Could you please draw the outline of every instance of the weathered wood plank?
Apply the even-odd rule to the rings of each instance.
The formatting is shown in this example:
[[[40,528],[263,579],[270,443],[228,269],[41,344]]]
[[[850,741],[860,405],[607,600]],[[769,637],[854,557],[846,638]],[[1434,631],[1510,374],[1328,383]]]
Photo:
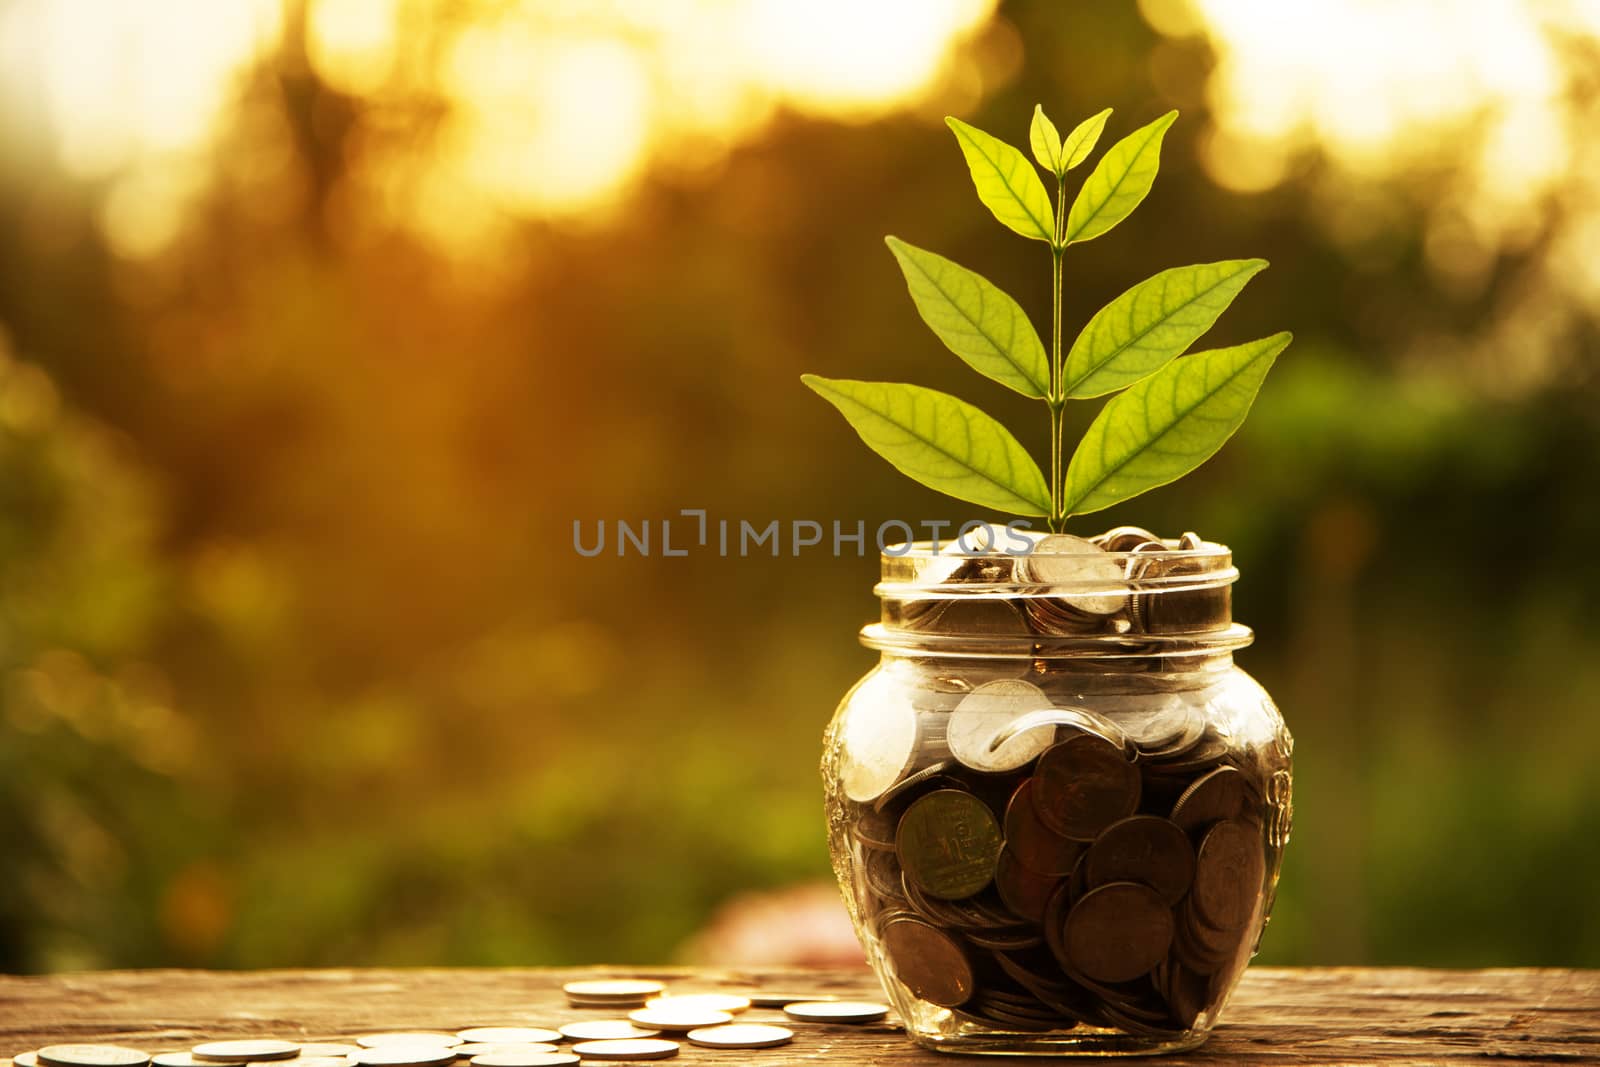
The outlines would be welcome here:
[[[572,978],[622,974],[661,978],[675,990],[733,988],[821,992],[882,998],[867,972],[780,969],[724,971],[646,968],[210,972],[176,971],[104,972],[0,979],[0,1055],[65,1041],[114,1041],[153,1051],[185,1048],[201,1039],[264,1034],[295,1039],[330,1038],[386,1029],[453,1029],[476,1023],[518,1021],[553,1025],[579,1018],[611,1017],[616,1014],[567,1008],[559,986]],[[1199,1052],[1144,1063],[1318,1064],[1600,1061],[1600,971],[1525,970],[1439,971],[1404,969],[1261,969],[1248,972],[1218,1032]],[[676,1063],[789,1065],[825,1061],[841,1064],[949,1064],[949,1058],[915,1048],[890,1024],[853,1028],[794,1025],[799,1037],[789,1047],[759,1052],[717,1052],[686,1047]],[[750,1018],[779,1019],[779,1014],[753,1011]]]

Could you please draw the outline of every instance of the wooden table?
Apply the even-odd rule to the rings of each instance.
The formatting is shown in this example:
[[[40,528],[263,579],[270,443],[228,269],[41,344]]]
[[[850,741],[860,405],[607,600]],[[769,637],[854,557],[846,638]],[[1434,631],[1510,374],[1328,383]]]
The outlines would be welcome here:
[[[761,988],[784,992],[814,992],[882,999],[866,971],[673,969],[658,968],[337,970],[237,972],[155,971],[78,973],[44,977],[0,977],[0,1056],[63,1042],[115,1042],[153,1051],[187,1048],[200,1040],[242,1036],[324,1039],[392,1029],[449,1029],[507,1021],[554,1025],[579,1018],[615,1018],[619,1013],[574,1010],[566,1005],[559,987],[573,978],[623,975],[660,978],[676,991]],[[1217,1033],[1199,1052],[1141,1061],[1152,1064],[1248,1063],[1287,1064],[1600,1061],[1600,971],[1535,970],[1261,969],[1249,970]],[[890,1024],[845,1028],[791,1024],[798,1036],[790,1046],[757,1052],[721,1052],[685,1046],[675,1064],[778,1065],[826,1061],[839,1064],[948,1065],[952,1057],[917,1049]],[[746,1018],[782,1021],[779,1013],[753,1010]]]

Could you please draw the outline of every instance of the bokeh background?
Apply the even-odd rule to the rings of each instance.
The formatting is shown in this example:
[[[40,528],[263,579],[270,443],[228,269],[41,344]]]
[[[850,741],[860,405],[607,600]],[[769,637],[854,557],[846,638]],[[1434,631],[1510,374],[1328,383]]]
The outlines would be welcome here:
[[[1259,254],[1273,261],[1208,338],[1220,345],[1290,327],[1297,335],[1240,435],[1197,476],[1077,525],[1194,529],[1233,546],[1243,569],[1236,612],[1259,636],[1241,660],[1278,698],[1297,736],[1297,823],[1263,959],[1277,963],[1600,964],[1600,626],[1600,4],[1563,2],[1077,3],[975,0],[14,0],[0,7],[0,970],[153,965],[514,964],[817,957],[838,952],[815,763],[836,700],[871,661],[854,634],[875,612],[872,557],[579,557],[572,522],[661,520],[693,507],[733,521],[964,519],[974,511],[911,484],[867,452],[836,414],[798,384],[800,372],[919,381],[974,399],[1044,452],[1043,412],[970,373],[921,326],[881,235],[892,232],[979,269],[1047,317],[1048,257],[981,209],[942,116],[954,113],[1018,143],[1037,101],[1065,128],[1105,105],[1116,108],[1104,143],[1177,106],[1155,192],[1117,231],[1068,254],[1066,319],[1076,324],[1133,282],[1172,265]]]

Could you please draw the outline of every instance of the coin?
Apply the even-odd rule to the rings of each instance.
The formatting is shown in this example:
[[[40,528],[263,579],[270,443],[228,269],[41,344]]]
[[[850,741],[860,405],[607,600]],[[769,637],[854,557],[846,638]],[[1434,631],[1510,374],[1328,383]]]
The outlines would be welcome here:
[[[881,674],[870,674],[846,697],[849,709],[843,725],[840,776],[846,794],[850,799],[864,803],[873,801],[897,782],[909,768],[917,749],[917,713],[905,689],[899,682]]]
[[[1090,891],[1068,912],[1062,941],[1068,962],[1074,970],[1097,982],[1114,983],[1126,982],[1144,976],[1167,955],[1173,936],[1173,914],[1159,895],[1149,887],[1132,883],[1113,883]]]
[[[1262,888],[1265,862],[1260,832],[1253,824],[1238,820],[1222,820],[1206,832],[1199,847],[1192,896],[1198,916],[1220,930],[1238,930],[1250,920]]]
[[[562,987],[572,1005],[583,1007],[628,1007],[641,1005],[651,996],[659,995],[666,987],[660,981],[632,979],[602,979],[577,981],[567,983]]]
[[[944,788],[927,794],[912,803],[902,817],[897,831],[896,850],[907,877],[929,895],[940,899],[953,900],[973,895],[991,883],[1002,842],[1000,829],[993,813],[984,802],[972,794]]]
[[[1187,837],[1174,823],[1153,815],[1134,815],[1113,824],[1098,837],[1086,853],[1086,884],[1092,888],[1114,882],[1137,882],[1156,890],[1169,906],[1177,903],[1188,890],[1194,877],[1195,855]]]
[[[156,1067],[200,1067],[208,1062],[197,1059],[188,1051],[170,1051],[156,1054],[151,1057],[151,1063]]]
[[[1006,849],[1024,866],[1041,875],[1064,876],[1071,873],[1084,849],[1084,845],[1056,833],[1043,824],[1035,808],[1032,795],[1036,779],[1029,777],[1022,780],[1007,803],[1003,823]]]
[[[1003,741],[999,740],[1002,732],[1016,720],[1030,712],[1051,709],[1050,699],[1036,686],[1021,679],[1004,679],[984,683],[963,697],[949,717],[947,742],[953,755],[964,765],[980,772],[993,773],[1012,771],[1032,761],[1052,743],[1055,732],[1054,724],[1046,724],[1014,734]]]
[[[458,1059],[472,1059],[484,1055],[541,1053],[559,1051],[553,1042],[530,1042],[473,1042],[453,1047],[453,1051]],[[559,1041],[561,1037],[559,1033],[552,1031],[545,1031],[554,1035],[554,1040]]]
[[[150,1057],[142,1051],[121,1046],[94,1044],[57,1044],[38,1049],[35,1054],[40,1062],[51,1067],[141,1067],[149,1063]]]
[[[965,788],[965,784],[947,774],[957,766],[952,760],[942,760],[906,776],[878,798],[873,804],[873,810],[880,813],[888,812],[897,806],[897,802],[923,788]]]
[[[1179,542],[1179,548],[1183,551],[1197,551],[1203,549],[1206,543],[1199,535],[1193,532],[1184,532],[1181,536]]]
[[[35,1051],[25,1051],[18,1053],[11,1057],[11,1063],[16,1067],[38,1067],[39,1061]]]
[[[287,1041],[263,1039],[243,1039],[211,1042],[195,1045],[190,1051],[195,1059],[216,1063],[244,1063],[295,1058],[300,1055],[300,1045]]]
[[[887,1017],[889,1009],[886,1005],[860,1001],[827,1001],[823,1002],[804,1002],[787,1005],[783,1008],[784,1014],[796,1020],[814,1022],[848,1024],[859,1024],[880,1021]]]
[[[1036,923],[1042,921],[1046,907],[1061,878],[1037,873],[1017,859],[1008,843],[1002,850],[996,865],[995,884],[1002,901],[1019,917]]]
[[[300,1045],[300,1058],[311,1057],[334,1057],[347,1056],[355,1052],[359,1046],[352,1044],[337,1042],[313,1042]]]
[[[881,934],[885,949],[894,966],[897,978],[919,998],[944,1007],[956,1007],[966,1002],[974,992],[974,976],[971,965],[959,943],[949,935],[921,920],[905,918],[887,924]]]
[[[574,1041],[615,1040],[658,1036],[659,1032],[638,1027],[626,1020],[593,1021],[569,1023],[560,1027],[560,1033],[564,1038]]]
[[[675,1008],[644,1008],[633,1011],[629,1016],[630,1021],[639,1026],[667,1032],[681,1032],[731,1023],[733,1017],[730,1013],[692,1006]]]
[[[1179,798],[1172,811],[1172,821],[1186,832],[1192,832],[1212,822],[1235,818],[1243,813],[1248,802],[1250,790],[1245,775],[1232,766],[1220,766],[1194,781]]]
[[[580,1056],[600,1060],[617,1060],[626,1061],[662,1059],[677,1056],[680,1044],[671,1040],[646,1038],[639,1039],[605,1040],[581,1042],[572,1046],[572,1051]]]
[[[472,1043],[509,1044],[550,1042],[560,1040],[560,1035],[558,1031],[545,1028],[514,1026],[478,1026],[459,1030],[455,1033],[462,1041]]]
[[[1091,841],[1111,823],[1136,811],[1140,797],[1140,772],[1125,759],[1121,750],[1104,739],[1087,733],[1077,733],[1041,754],[1035,773],[1034,805],[1043,823],[1058,834],[1079,841]]]
[[[700,993],[678,994],[653,998],[647,1002],[646,1008],[674,1012],[708,1011],[735,1014],[745,1011],[752,1005],[748,997],[739,995],[712,992]]]
[[[839,999],[835,996],[830,994],[771,992],[759,991],[750,994],[749,998],[753,1007],[764,1008],[781,1008],[791,1003],[828,1001]]]
[[[763,1024],[734,1024],[698,1029],[689,1032],[687,1038],[693,1044],[704,1047],[732,1049],[752,1049],[774,1047],[786,1044],[793,1040],[794,1032],[786,1027]]]
[[[302,1054],[294,1059],[295,1067],[353,1067],[353,1061],[347,1056],[342,1055],[336,1056],[306,1056]]]
[[[425,1045],[446,1048],[452,1048],[464,1042],[460,1037],[449,1033],[425,1031],[382,1032],[366,1035],[356,1038],[357,1044],[363,1048],[373,1048],[388,1045]]]
[[[1050,587],[1056,592],[1050,597],[1027,596],[1024,609],[1032,620],[1067,621],[1073,613],[1090,618],[1114,615],[1123,609],[1127,596],[1123,563],[1088,540],[1065,534],[1052,534],[1041,540],[1032,553],[1018,560],[1018,578],[1022,581]]]
[[[366,1067],[442,1067],[455,1061],[454,1048],[435,1044],[412,1043],[395,1043],[363,1047],[349,1057],[352,1063]]]
[[[887,812],[873,809],[867,809],[853,821],[851,828],[852,836],[863,845],[873,849],[890,850],[894,849],[894,837],[897,820]]]
[[[560,1051],[553,1046],[546,1045],[538,1048],[530,1046],[529,1050],[488,1053],[473,1056],[470,1061],[473,1067],[562,1067],[579,1063],[580,1057],[574,1054]]]

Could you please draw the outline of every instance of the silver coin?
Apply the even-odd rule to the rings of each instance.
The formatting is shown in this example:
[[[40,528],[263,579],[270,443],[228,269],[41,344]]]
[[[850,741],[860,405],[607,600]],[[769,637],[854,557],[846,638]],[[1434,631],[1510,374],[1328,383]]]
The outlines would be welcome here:
[[[477,1026],[458,1030],[456,1034],[464,1043],[513,1044],[551,1042],[561,1039],[558,1031],[546,1028],[515,1026]]]
[[[455,1061],[454,1048],[436,1044],[408,1043],[393,1043],[361,1048],[350,1057],[352,1063],[366,1067],[442,1067]]]
[[[774,1047],[786,1044],[793,1040],[793,1031],[781,1026],[761,1024],[733,1024],[693,1030],[686,1035],[691,1043],[702,1047],[733,1049],[753,1049]]]
[[[357,1044],[364,1048],[372,1048],[388,1045],[422,1045],[435,1047],[450,1048],[464,1043],[461,1038],[449,1033],[425,1031],[401,1031],[376,1033],[357,1037]]]
[[[195,1059],[215,1063],[244,1063],[295,1058],[300,1055],[300,1045],[288,1041],[264,1039],[242,1039],[208,1042],[194,1046],[190,1051]]]
[[[658,1031],[643,1029],[626,1020],[597,1020],[565,1024],[560,1029],[561,1035],[568,1040],[579,1041],[612,1040],[653,1037],[658,1036]]]
[[[830,1001],[826,1002],[805,1002],[787,1005],[783,1009],[784,1014],[796,1020],[813,1022],[858,1024],[879,1021],[887,1017],[889,1010],[888,1006],[872,1002],[852,1001]]]
[[[1124,607],[1127,595],[1123,564],[1118,559],[1090,541],[1067,534],[1053,534],[1041,540],[1032,553],[1021,558],[1019,569],[1023,580],[1044,586],[1059,587],[1052,595],[1071,608],[1092,616],[1114,615]]]
[[[841,778],[847,797],[861,803],[871,802],[892,787],[908,770],[918,749],[918,715],[909,694],[898,681],[880,673],[869,675],[847,698],[850,707],[842,729]]]
[[[677,1033],[730,1023],[733,1017],[729,1012],[690,1005],[686,1007],[641,1008],[630,1013],[629,1018],[634,1024],[664,1032]]]
[[[1007,679],[984,683],[963,697],[949,717],[946,741],[953,755],[964,765],[980,772],[993,773],[1012,771],[1029,763],[1053,743],[1055,731],[1051,725],[1011,734],[1002,741],[997,741],[1016,720],[1029,713],[1051,708],[1050,699],[1036,686],[1021,679]]]
[[[37,1060],[51,1067],[142,1067],[149,1063],[150,1057],[142,1051],[121,1046],[82,1043],[49,1045],[36,1051]]]
[[[601,1060],[633,1061],[662,1059],[676,1056],[681,1048],[678,1042],[662,1039],[626,1039],[582,1042],[573,1046],[572,1051],[580,1056]]]
[[[1197,533],[1185,531],[1181,536],[1179,542],[1179,548],[1183,551],[1197,551],[1203,549],[1206,543]]]
[[[11,1063],[17,1067],[39,1067],[39,1060],[35,1051],[26,1051],[18,1053],[11,1057]]]
[[[559,1067],[578,1063],[580,1058],[575,1054],[562,1051],[547,1045],[543,1051],[531,1050],[520,1052],[509,1052],[487,1053],[475,1056],[470,1061],[473,1067]]]

